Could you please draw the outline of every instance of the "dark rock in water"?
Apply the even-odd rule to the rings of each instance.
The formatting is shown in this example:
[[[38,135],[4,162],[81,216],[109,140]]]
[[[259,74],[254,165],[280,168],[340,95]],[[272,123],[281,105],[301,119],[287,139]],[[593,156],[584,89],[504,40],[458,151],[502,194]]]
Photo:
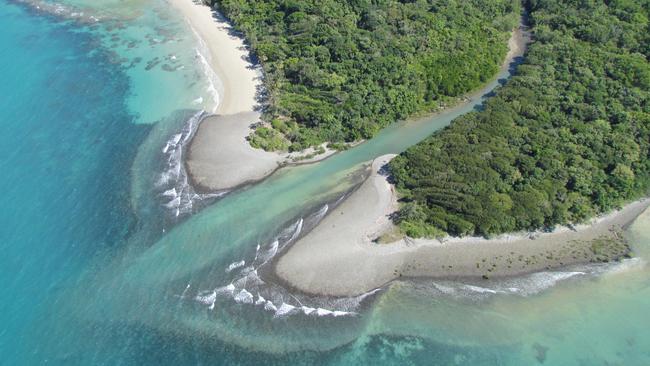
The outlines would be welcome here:
[[[147,62],[147,64],[145,68],[146,71],[148,71],[152,69],[160,63],[162,61],[157,57]]]
[[[534,343],[532,347],[535,351],[536,353],[535,357],[538,362],[540,363],[544,363],[546,359],[546,355],[549,348],[542,345],[538,343]]]

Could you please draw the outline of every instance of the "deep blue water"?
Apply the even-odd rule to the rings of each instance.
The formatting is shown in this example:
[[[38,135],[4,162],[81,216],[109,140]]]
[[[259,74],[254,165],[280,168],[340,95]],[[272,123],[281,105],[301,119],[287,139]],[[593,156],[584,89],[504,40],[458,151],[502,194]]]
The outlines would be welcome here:
[[[0,346],[1,364],[20,364],[19,359],[30,353],[34,345],[28,341],[29,331],[43,314],[51,308],[47,302],[62,282],[74,277],[91,258],[121,244],[136,223],[128,202],[130,168],[137,147],[150,127],[134,124],[124,105],[130,84],[120,66],[109,62],[107,55],[98,50],[92,38],[87,33],[77,31],[75,25],[42,14],[38,15],[21,6],[0,2],[0,76],[0,121],[2,128],[0,139],[0,275],[2,282],[0,289]]]

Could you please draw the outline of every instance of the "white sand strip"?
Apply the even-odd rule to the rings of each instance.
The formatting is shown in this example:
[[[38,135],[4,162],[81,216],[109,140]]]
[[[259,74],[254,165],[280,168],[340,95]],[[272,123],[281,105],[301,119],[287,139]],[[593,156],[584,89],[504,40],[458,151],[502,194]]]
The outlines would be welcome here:
[[[219,91],[220,102],[217,110],[218,114],[226,115],[252,111],[256,105],[256,97],[257,89],[261,84],[261,71],[248,61],[248,52],[242,39],[233,35],[233,30],[230,24],[219,14],[206,5],[202,5],[200,1],[186,0],[169,0],[172,6],[176,7],[184,17],[197,36],[200,50],[212,69],[217,75],[222,85]]]
[[[393,157],[384,155],[373,162],[373,174],[349,198],[333,211],[313,230],[297,242],[278,260],[275,270],[279,277],[301,291],[314,294],[338,296],[349,296],[361,294],[401,277],[465,278],[500,277],[517,275],[574,264],[594,261],[603,255],[614,258],[627,253],[619,238],[621,228],[633,222],[650,204],[650,200],[637,201],[618,211],[573,229],[561,228],[549,233],[540,232],[505,235],[495,239],[473,238],[448,238],[444,240],[407,238],[388,244],[377,244],[373,242],[379,235],[393,228],[389,216],[397,207],[397,199],[393,187],[377,170]],[[592,248],[595,243],[599,245],[613,245],[595,253]]]

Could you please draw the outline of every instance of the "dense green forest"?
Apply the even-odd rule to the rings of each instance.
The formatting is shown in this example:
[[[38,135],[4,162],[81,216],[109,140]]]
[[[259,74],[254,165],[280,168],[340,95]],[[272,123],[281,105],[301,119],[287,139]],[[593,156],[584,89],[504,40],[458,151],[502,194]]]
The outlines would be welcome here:
[[[534,35],[534,41],[516,75],[489,100],[484,109],[458,118],[449,126],[394,159],[390,165],[393,176],[404,201],[396,219],[407,234],[414,236],[434,236],[445,232],[456,235],[478,234],[486,236],[497,233],[540,228],[581,221],[648,194],[650,183],[650,63],[650,30],[648,21],[650,2],[641,0],[598,1],[594,0],[534,0],[526,2]]]
[[[334,146],[371,137],[388,124],[422,111],[433,110],[446,100],[477,87],[495,74],[505,55],[509,33],[519,20],[520,0],[346,0],[214,0],[214,4],[245,36],[263,68],[265,76],[265,88],[268,95],[268,108],[264,116],[269,125],[260,129],[250,138],[253,145],[267,149],[285,149],[298,150],[330,141]]]

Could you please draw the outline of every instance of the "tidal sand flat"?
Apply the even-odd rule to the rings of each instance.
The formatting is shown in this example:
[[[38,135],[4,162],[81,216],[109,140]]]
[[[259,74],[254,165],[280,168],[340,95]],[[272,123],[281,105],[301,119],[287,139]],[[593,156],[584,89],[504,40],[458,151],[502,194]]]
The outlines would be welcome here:
[[[414,239],[406,237],[386,244],[379,244],[377,238],[394,229],[390,216],[397,208],[397,194],[382,169],[394,155],[386,155],[373,160],[371,176],[338,207],[326,216],[320,224],[298,241],[278,260],[275,270],[280,279],[305,293],[335,296],[351,296],[367,292],[400,277],[425,277],[447,279],[482,279],[514,276],[576,264],[615,260],[629,255],[630,249],[622,233],[650,204],[650,200],[643,200],[632,203],[620,210],[598,218],[589,223],[575,227],[562,227],[549,232],[520,233],[488,239],[478,237],[431,239]]]
[[[249,124],[259,119],[259,112],[249,111],[235,114],[210,116],[202,120],[189,147],[186,164],[195,188],[210,191],[227,190],[247,183],[251,183],[262,179],[272,173],[277,169],[282,158],[279,154],[272,153],[250,147],[246,139],[250,130]]]

